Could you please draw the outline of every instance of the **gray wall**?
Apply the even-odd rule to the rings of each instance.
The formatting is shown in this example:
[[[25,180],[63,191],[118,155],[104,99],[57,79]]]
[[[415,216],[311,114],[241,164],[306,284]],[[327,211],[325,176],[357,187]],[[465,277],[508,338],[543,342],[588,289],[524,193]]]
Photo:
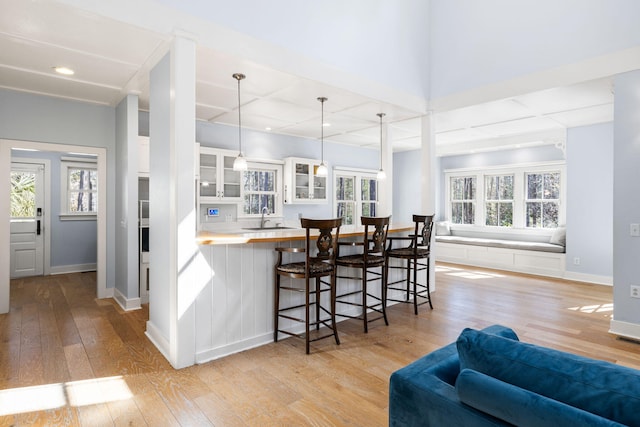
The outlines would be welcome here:
[[[422,196],[420,192],[420,185],[422,169],[420,152],[415,150],[410,151],[400,152],[393,154],[393,173],[394,177],[393,184],[393,220],[402,223],[408,223],[412,221],[412,214],[431,214],[421,212]]]
[[[566,209],[567,229],[566,270],[571,272],[592,274],[611,278],[613,274],[613,129],[613,122],[569,129],[567,137],[567,205]],[[580,258],[580,264],[575,266],[574,261],[576,257]]]
[[[243,129],[242,133],[243,149],[244,155],[249,158],[276,159],[282,160],[286,157],[298,157],[316,159],[321,159],[321,145],[319,140],[309,139],[247,129]],[[379,150],[364,148],[333,143],[325,140],[324,158],[330,169],[330,176],[334,167],[346,167],[375,170],[379,169]],[[233,150],[238,150],[238,127],[201,122],[196,122],[196,141],[205,146]],[[298,205],[285,205],[284,210],[285,219],[290,220],[297,219],[299,214],[308,217],[334,217],[332,199],[326,204]],[[141,135],[148,136],[148,112],[139,112],[139,131]],[[329,186],[329,191],[334,187],[332,181]]]
[[[614,319],[618,322],[624,322],[636,325],[640,324],[640,299],[630,298],[630,285],[640,285],[640,237],[631,237],[629,231],[630,223],[640,223],[640,115],[640,70],[617,76],[615,80],[616,93],[614,107],[614,199],[614,219],[613,223],[614,233]],[[634,336],[638,337],[637,329]]]
[[[60,144],[107,148],[107,182],[104,186],[107,203],[107,230],[114,230],[115,220],[115,114],[114,108],[0,89],[0,138]],[[59,227],[55,237],[57,242],[64,250],[52,250],[52,265],[66,265],[79,263],[86,258],[77,257],[67,250],[75,243],[67,241],[81,235],[95,235],[95,231],[83,230],[82,233],[71,232]],[[114,260],[115,242],[114,233],[108,232],[106,246],[107,258],[106,287],[113,287],[115,279],[115,264]],[[95,250],[95,243],[86,243],[75,247],[86,249],[90,256]],[[77,227],[95,227],[95,223],[90,221],[83,224],[76,224]],[[72,226],[64,224],[60,227]]]
[[[62,154],[57,152],[33,152],[12,150],[12,158],[48,159],[50,163],[50,174],[51,178],[50,189],[50,198],[51,202],[50,211],[51,218],[50,231],[51,256],[50,260],[52,268],[60,267],[56,270],[64,270],[65,265],[72,269],[74,265],[93,264],[97,263],[97,225],[95,220],[75,220],[60,221],[61,206],[61,168],[60,161]]]
[[[567,229],[567,271],[579,274],[599,276],[609,280],[613,275],[613,123],[595,125],[569,129],[567,136],[566,167],[567,203],[566,207]],[[504,165],[564,160],[564,153],[553,145],[529,148],[444,157],[438,158],[436,218],[445,219],[444,172],[449,169],[490,167]],[[394,218],[408,219],[410,213],[419,212],[421,195],[417,192],[415,183],[419,182],[421,171],[419,151],[409,151],[394,154],[394,199],[393,206]],[[573,265],[573,257],[580,257],[580,265]],[[629,233],[627,223],[625,231]]]

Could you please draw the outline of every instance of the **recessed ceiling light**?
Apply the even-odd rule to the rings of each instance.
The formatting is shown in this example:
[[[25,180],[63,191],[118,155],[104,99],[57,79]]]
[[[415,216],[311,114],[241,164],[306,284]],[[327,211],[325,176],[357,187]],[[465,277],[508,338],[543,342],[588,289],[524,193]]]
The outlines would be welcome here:
[[[71,69],[67,67],[53,67],[53,68],[57,73],[65,75],[72,75],[75,73],[74,70]]]
[[[265,127],[266,132],[267,131],[271,131],[273,129],[270,127]]]
[[[330,127],[331,125],[332,124],[326,122],[321,125],[324,127]]]

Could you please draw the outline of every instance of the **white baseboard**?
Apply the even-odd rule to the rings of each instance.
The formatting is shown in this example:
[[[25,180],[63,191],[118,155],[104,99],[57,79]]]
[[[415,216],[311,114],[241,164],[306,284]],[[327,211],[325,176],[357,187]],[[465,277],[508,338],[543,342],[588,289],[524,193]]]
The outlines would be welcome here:
[[[603,285],[613,286],[613,276],[604,276],[573,272],[569,271],[565,271],[564,276],[565,279],[575,281],[591,283]]]
[[[117,288],[115,288],[113,297],[117,303],[121,306],[122,309],[126,311],[130,311],[134,310],[141,309],[141,300],[139,297],[127,299]]]
[[[640,342],[640,324],[611,320],[610,325],[609,333],[610,333],[626,338],[635,340]]]
[[[242,351],[261,346],[273,342],[273,332],[269,332],[269,333],[256,336],[256,337],[235,342],[215,348],[196,353],[196,363],[201,364],[233,354]]]
[[[61,266],[50,266],[50,274],[54,275],[59,274],[79,273],[83,272],[96,271],[98,266],[94,263],[90,263],[86,264],[67,265]]]
[[[155,346],[167,360],[171,363],[169,343],[163,336],[158,328],[157,329],[151,321],[147,321],[145,334],[147,337]]]

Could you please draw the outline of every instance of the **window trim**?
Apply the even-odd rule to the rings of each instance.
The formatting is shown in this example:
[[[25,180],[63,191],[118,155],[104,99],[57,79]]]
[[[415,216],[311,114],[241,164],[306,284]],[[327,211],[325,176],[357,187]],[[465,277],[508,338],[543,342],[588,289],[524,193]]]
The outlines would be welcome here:
[[[97,220],[97,205],[96,211],[90,212],[68,212],[69,189],[68,186],[70,168],[80,168],[90,170],[94,170],[98,175],[98,168],[97,159],[91,158],[84,158],[66,157],[62,156],[60,160],[60,211],[59,218],[61,221],[78,220],[87,220],[92,221]],[[98,197],[98,201],[101,196],[101,184],[98,180],[98,188],[94,191]]]
[[[566,189],[567,185],[566,170],[566,161],[553,161],[541,163],[529,163],[495,166],[480,168],[465,168],[444,170],[445,182],[445,220],[451,223],[451,211],[450,178],[458,176],[476,176],[476,206],[474,224],[455,224],[455,227],[484,229],[493,231],[508,232],[512,231],[519,232],[525,231],[534,234],[548,234],[551,228],[525,228],[525,207],[526,199],[524,179],[526,173],[539,173],[560,171],[560,196],[558,222],[559,226],[566,224]],[[485,176],[514,174],[513,215],[513,227],[491,226],[485,225],[486,220],[485,215],[486,210],[485,201]]]

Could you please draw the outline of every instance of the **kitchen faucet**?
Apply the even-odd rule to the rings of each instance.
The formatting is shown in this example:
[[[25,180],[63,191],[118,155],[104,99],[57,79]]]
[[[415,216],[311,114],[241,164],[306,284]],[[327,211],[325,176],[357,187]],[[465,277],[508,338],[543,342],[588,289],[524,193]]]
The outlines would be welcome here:
[[[264,206],[262,209],[261,225],[260,226],[261,229],[265,227],[266,222],[270,221],[267,218],[265,221],[265,214],[269,214],[269,210],[267,206]]]

